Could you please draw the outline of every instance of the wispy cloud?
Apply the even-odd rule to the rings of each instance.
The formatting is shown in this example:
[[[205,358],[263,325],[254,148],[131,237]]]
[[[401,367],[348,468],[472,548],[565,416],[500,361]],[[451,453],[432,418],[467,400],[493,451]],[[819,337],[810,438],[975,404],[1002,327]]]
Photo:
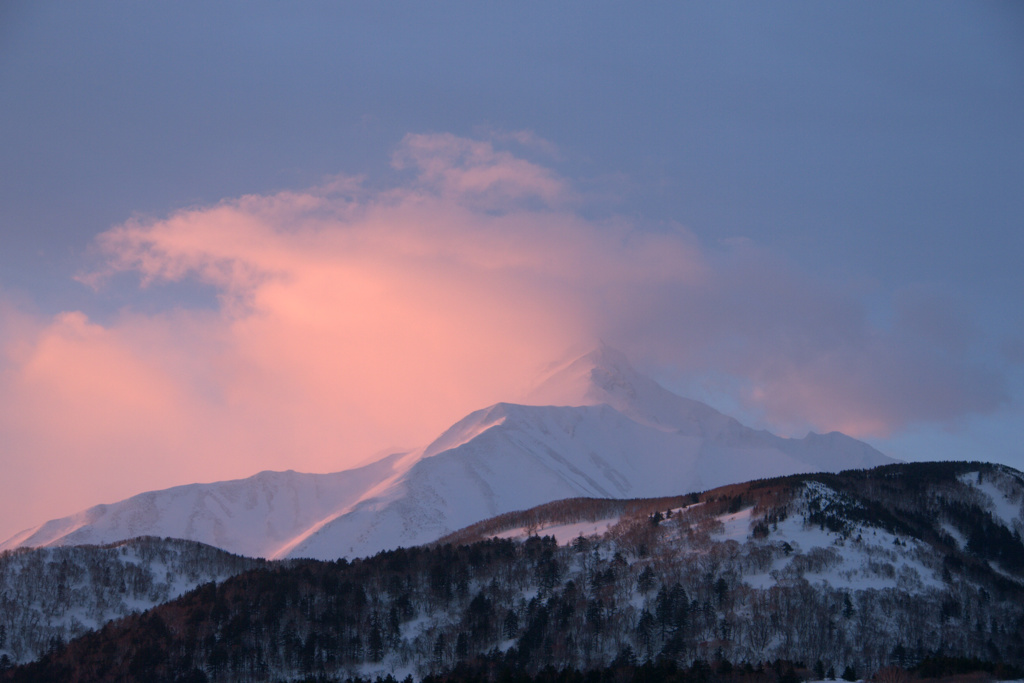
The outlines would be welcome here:
[[[373,192],[355,178],[339,178],[314,189],[232,199],[159,218],[132,220],[97,237],[105,265],[84,277],[102,293],[113,274],[135,273],[145,288],[192,279],[215,288],[220,297],[216,310],[174,309],[155,314],[126,311],[103,325],[76,311],[41,320],[10,305],[1,308],[0,433],[7,473],[0,490],[0,515],[27,522],[150,487],[244,475],[263,469],[342,470],[388,445],[419,445],[468,411],[525,393],[537,370],[569,349],[602,338],[635,356],[693,373],[712,372],[733,377],[747,405],[773,423],[880,436],[911,423],[991,411],[1007,398],[998,374],[969,360],[970,339],[959,336],[961,314],[931,294],[911,291],[896,298],[897,320],[887,329],[871,324],[857,295],[811,277],[780,256],[743,240],[707,249],[683,228],[645,230],[622,218],[584,219],[570,180],[501,148],[500,139],[470,140],[448,135],[409,135],[395,153],[394,164],[408,173],[407,183]]]
[[[415,168],[418,185],[464,203],[471,201],[491,209],[515,206],[514,202],[536,199],[549,206],[567,202],[572,196],[567,182],[548,169],[515,156],[510,151],[496,150],[491,141],[471,140],[448,134],[409,134],[393,156],[392,163],[397,169]],[[510,137],[521,144],[536,146],[538,137],[524,133]]]

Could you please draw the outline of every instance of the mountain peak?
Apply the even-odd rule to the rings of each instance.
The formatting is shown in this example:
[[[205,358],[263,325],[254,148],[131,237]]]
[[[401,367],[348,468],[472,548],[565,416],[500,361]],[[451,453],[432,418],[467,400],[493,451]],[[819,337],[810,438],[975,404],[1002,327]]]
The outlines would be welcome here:
[[[635,396],[635,383],[641,376],[632,367],[623,353],[603,343],[588,352],[551,366],[527,396],[524,403],[532,405],[553,405],[580,406],[614,402],[616,395]]]
[[[704,403],[681,397],[664,388],[653,379],[635,370],[621,351],[602,343],[589,352],[553,367],[527,396],[524,402],[531,405],[580,406],[606,404],[640,423],[659,428],[705,436],[740,427],[739,423]]]

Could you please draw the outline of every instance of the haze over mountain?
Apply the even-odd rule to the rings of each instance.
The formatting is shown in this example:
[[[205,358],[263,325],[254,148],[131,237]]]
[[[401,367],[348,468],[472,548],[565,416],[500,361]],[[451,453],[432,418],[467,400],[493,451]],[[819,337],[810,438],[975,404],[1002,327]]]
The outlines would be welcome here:
[[[499,403],[467,415],[423,449],[390,455],[366,466],[330,474],[265,471],[246,479],[184,486],[144,493],[111,505],[100,505],[19,533],[0,545],[0,549],[56,545],[108,543],[148,534],[199,541],[244,555],[269,558],[306,557],[327,559],[368,555],[384,549],[427,543],[462,527],[499,514],[565,498],[582,496],[628,498],[673,495],[752,479],[797,473],[871,467],[893,461],[866,444],[838,433],[791,439],[752,429],[702,403],[677,396],[633,369],[621,353],[604,346],[551,370],[522,404]]]

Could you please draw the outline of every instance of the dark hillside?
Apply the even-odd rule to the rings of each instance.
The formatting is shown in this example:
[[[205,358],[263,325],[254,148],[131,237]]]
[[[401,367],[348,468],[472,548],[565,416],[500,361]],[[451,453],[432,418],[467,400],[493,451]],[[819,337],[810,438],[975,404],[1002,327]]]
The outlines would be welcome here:
[[[546,525],[620,515],[604,537],[578,537],[563,545],[544,535],[394,550],[355,562],[299,562],[246,572],[219,584],[208,584],[144,614],[127,617],[51,651],[42,661],[0,674],[0,681],[258,681],[312,678],[436,676],[438,680],[481,680],[499,672],[526,680],[551,680],[551,672],[586,672],[587,681],[618,670],[615,680],[654,680],[672,666],[674,680],[764,680],[784,680],[786,672],[766,673],[765,662],[790,662],[865,675],[888,666],[913,667],[950,658],[1024,667],[1024,578],[1015,560],[1021,547],[1019,509],[1024,497],[1021,473],[1008,468],[978,463],[923,463],[828,475],[811,475],[760,481],[655,501],[568,501],[494,521],[491,527],[543,534]],[[1004,517],[1016,504],[1018,519]]]

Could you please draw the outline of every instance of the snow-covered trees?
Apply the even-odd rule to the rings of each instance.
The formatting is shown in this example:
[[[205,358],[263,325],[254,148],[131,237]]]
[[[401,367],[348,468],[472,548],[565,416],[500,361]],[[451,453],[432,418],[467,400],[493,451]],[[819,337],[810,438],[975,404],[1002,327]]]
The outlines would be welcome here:
[[[0,656],[6,655],[11,662],[31,661],[50,650],[55,642],[66,642],[111,620],[163,603],[206,581],[221,580],[245,570],[264,565],[263,561],[240,557],[199,543],[169,539],[141,538],[108,546],[81,546],[15,550],[0,553]]]

